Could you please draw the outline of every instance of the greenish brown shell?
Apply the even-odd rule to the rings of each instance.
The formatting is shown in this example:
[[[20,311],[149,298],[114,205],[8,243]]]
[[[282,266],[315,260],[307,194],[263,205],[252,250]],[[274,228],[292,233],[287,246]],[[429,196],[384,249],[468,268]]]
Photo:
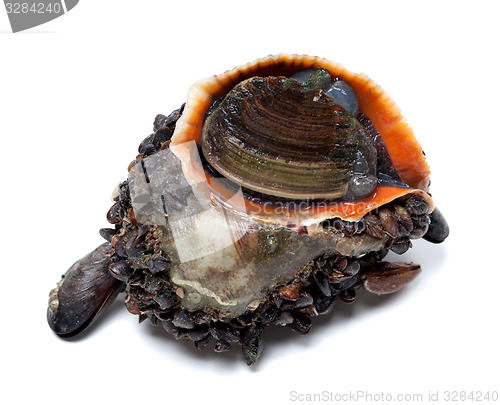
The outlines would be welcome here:
[[[275,196],[295,199],[340,198],[346,195],[358,151],[363,149],[363,155],[371,156],[374,167],[376,151],[365,130],[354,117],[339,106],[321,90],[308,91],[296,80],[284,77],[254,77],[240,83],[232,89],[208,117],[202,131],[202,151],[209,164],[225,177],[251,190]]]

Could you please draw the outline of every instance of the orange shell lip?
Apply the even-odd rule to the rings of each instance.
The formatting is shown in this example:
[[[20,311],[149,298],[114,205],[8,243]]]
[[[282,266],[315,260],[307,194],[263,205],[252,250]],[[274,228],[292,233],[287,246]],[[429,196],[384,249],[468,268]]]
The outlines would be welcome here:
[[[201,187],[209,199],[224,200],[233,194],[223,186],[212,179],[208,179],[202,167],[192,155],[192,149],[188,146],[191,141],[199,142],[205,115],[208,109],[215,100],[223,96],[241,81],[255,76],[290,75],[299,70],[310,68],[323,68],[328,70],[332,76],[346,81],[353,89],[358,99],[359,108],[371,121],[382,137],[395,168],[403,181],[411,187],[406,189],[400,188],[378,186],[370,196],[360,201],[352,201],[330,202],[320,207],[289,209],[273,206],[265,207],[259,204],[245,199],[245,207],[231,207],[238,209],[243,209],[251,216],[264,222],[292,223],[310,225],[328,218],[338,217],[345,220],[356,221],[370,211],[410,193],[417,193],[423,196],[433,210],[434,204],[428,192],[430,170],[422,150],[413,133],[394,101],[386,94],[382,88],[364,74],[352,73],[339,64],[323,58],[305,55],[278,54],[265,57],[197,82],[190,88],[183,114],[177,123],[171,142],[171,150],[181,161],[185,176],[195,184],[208,184],[208,187]]]

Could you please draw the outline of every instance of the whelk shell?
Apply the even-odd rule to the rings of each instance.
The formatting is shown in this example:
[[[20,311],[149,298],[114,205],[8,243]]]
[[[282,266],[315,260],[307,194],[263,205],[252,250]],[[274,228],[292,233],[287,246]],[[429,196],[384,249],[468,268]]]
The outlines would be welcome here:
[[[266,57],[196,83],[190,90],[185,107],[155,119],[154,132],[141,143],[137,159],[129,166],[129,178],[118,187],[107,220],[115,227],[100,231],[107,242],[73,265],[50,295],[48,323],[59,336],[69,337],[86,329],[118,292],[125,288],[127,310],[162,327],[177,339],[190,339],[199,350],[214,340],[214,351],[227,351],[232,344],[241,344],[247,364],[253,364],[262,352],[264,325],[286,325],[303,334],[311,329],[311,317],[329,312],[336,301],[353,302],[360,287],[376,294],[393,293],[407,284],[421,271],[419,265],[381,262],[389,250],[401,254],[411,246],[411,240],[422,237],[436,243],[444,241],[450,232],[444,217],[435,207],[428,191],[430,171],[420,146],[396,105],[380,87],[363,74],[353,74],[340,65],[319,57],[284,54]],[[376,175],[375,189],[368,189],[362,181]],[[234,184],[244,187],[239,199],[234,197]],[[153,186],[162,191],[156,195],[147,194]],[[310,120],[301,115],[311,107]]]

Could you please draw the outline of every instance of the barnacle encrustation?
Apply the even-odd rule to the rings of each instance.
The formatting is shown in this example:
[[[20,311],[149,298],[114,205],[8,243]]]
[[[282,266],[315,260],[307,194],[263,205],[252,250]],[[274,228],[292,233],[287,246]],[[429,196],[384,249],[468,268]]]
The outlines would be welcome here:
[[[428,192],[430,171],[420,146],[393,101],[367,76],[350,72],[336,63],[317,57],[281,54],[260,59],[197,83],[190,89],[186,104],[168,116],[156,116],[153,133],[140,144],[138,157],[129,166],[129,178],[118,187],[106,219],[115,227],[100,230],[106,242],[71,267],[50,296],[48,320],[53,330],[62,337],[72,336],[84,330],[119,292],[125,290],[128,311],[163,327],[177,339],[190,339],[200,350],[213,340],[215,352],[228,350],[232,344],[241,344],[247,364],[254,364],[262,350],[265,325],[286,325],[303,334],[311,329],[311,317],[328,312],[336,301],[353,302],[359,287],[379,295],[398,291],[421,271],[417,264],[382,262],[389,249],[401,255],[411,246],[411,239],[424,238],[436,244],[445,240],[450,230]]]

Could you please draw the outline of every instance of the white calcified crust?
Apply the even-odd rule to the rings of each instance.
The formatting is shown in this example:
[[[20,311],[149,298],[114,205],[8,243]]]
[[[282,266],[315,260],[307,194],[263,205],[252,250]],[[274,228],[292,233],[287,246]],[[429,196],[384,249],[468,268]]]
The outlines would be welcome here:
[[[416,140],[411,128],[407,123],[394,101],[374,82],[364,74],[352,73],[339,64],[320,57],[301,55],[279,54],[262,58],[217,75],[198,81],[190,88],[182,117],[178,121],[172,139],[172,150],[183,163],[183,170],[187,178],[194,183],[207,184],[206,175],[193,158],[193,149],[185,146],[188,141],[199,142],[205,113],[214,101],[225,94],[240,81],[256,76],[282,75],[288,76],[299,70],[314,67],[326,68],[332,76],[346,81],[355,91],[361,111],[370,119],[382,136],[395,167],[402,179],[413,188],[409,189],[400,189],[388,187],[378,187],[372,195],[364,200],[353,203],[334,203],[328,208],[320,210],[297,210],[293,212],[264,212],[253,203],[246,202],[245,211],[256,219],[266,222],[276,222],[299,225],[311,225],[327,218],[338,217],[348,220],[357,220],[368,212],[397,198],[410,193],[422,194],[433,210],[434,204],[427,193],[430,172],[421,148]],[[225,189],[215,188],[211,185],[205,189],[210,199],[224,200]]]

